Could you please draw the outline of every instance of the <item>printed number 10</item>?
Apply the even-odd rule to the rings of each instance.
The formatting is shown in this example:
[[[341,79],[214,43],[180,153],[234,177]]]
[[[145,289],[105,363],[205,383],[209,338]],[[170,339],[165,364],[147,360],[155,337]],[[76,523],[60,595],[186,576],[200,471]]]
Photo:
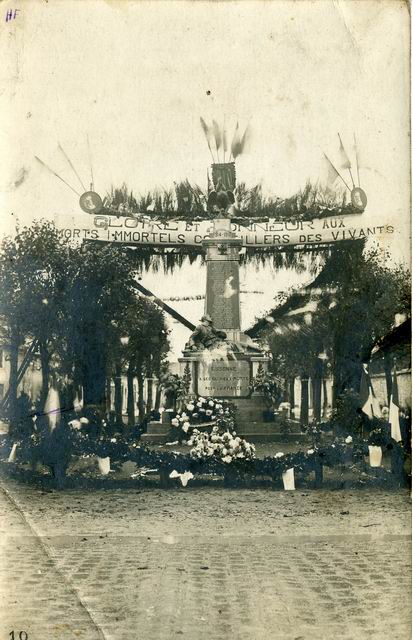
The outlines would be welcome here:
[[[28,635],[26,631],[20,631],[17,637],[15,634],[15,632],[14,630],[9,633],[11,640],[28,640]]]

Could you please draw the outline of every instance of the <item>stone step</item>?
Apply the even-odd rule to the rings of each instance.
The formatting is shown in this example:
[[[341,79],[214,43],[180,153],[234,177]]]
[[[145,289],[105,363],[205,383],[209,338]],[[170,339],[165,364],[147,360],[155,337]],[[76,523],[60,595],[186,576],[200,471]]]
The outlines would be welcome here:
[[[238,434],[245,438],[248,442],[255,443],[275,442],[284,443],[292,443],[297,442],[302,443],[306,442],[309,444],[306,434],[301,433],[297,433],[289,434],[285,435],[281,433],[243,433],[238,432]]]
[[[163,444],[169,441],[170,441],[170,439],[169,435],[160,433],[156,434],[157,433],[152,433],[150,434],[142,434],[141,439],[141,443],[144,444]]]
[[[294,434],[298,434],[303,433],[299,430],[294,429],[286,432],[280,429],[276,426],[272,424],[260,423],[256,424],[250,423],[246,425],[237,425],[236,432],[239,433],[247,433],[251,434],[256,433],[277,433],[287,435]]]

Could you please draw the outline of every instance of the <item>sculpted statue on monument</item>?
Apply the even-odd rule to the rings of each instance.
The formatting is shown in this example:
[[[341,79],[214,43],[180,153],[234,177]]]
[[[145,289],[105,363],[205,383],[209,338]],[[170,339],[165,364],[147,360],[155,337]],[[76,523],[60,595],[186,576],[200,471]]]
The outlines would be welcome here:
[[[207,209],[211,213],[216,217],[226,218],[227,217],[231,217],[235,212],[235,206],[234,208],[235,198],[233,192],[225,188],[220,177],[217,182],[215,190],[211,191],[208,198]]]
[[[185,347],[186,350],[191,351],[200,351],[206,349],[212,349],[214,348],[226,340],[226,334],[224,331],[220,331],[214,328],[212,318],[208,315],[204,315],[201,319],[199,324],[195,329]]]

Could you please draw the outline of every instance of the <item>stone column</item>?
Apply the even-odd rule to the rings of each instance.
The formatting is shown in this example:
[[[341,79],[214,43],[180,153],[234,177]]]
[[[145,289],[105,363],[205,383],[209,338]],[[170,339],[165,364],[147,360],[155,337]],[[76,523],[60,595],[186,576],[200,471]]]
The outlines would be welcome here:
[[[209,238],[203,241],[202,245],[206,252],[207,274],[205,313],[211,316],[215,328],[226,332],[228,339],[236,342],[240,340],[240,302],[239,263],[239,250],[242,246],[242,240],[235,235],[230,229],[230,219],[215,219],[214,224],[214,229]]]

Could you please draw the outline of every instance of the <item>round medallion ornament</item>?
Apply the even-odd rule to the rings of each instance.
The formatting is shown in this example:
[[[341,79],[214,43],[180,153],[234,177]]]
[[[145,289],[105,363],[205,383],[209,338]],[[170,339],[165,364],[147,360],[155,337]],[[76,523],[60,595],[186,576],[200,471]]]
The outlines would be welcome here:
[[[367,202],[367,197],[365,191],[359,187],[355,187],[351,192],[351,201],[353,206],[358,209],[362,211],[366,208]]]
[[[103,207],[103,203],[101,198],[96,192],[92,191],[87,191],[80,196],[79,203],[81,208],[84,212],[92,214],[96,214],[100,212]]]

